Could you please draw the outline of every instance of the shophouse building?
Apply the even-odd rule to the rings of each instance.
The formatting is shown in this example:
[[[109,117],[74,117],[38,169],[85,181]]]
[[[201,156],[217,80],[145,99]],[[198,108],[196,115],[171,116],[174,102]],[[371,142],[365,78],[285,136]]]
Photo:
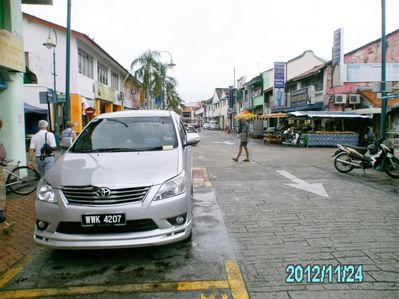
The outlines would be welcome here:
[[[80,132],[85,124],[93,117],[101,113],[119,111],[126,109],[138,109],[143,102],[143,94],[139,87],[139,83],[130,75],[128,71],[87,35],[73,30],[71,34],[70,82],[70,120],[77,122],[76,131]],[[65,91],[65,62],[66,28],[28,14],[23,13],[24,42],[25,56],[27,62],[23,93],[24,102],[28,105],[26,109],[41,109],[45,114],[49,114],[52,127],[56,132],[60,132],[68,120],[65,116],[65,104],[63,95]],[[56,42],[56,47],[51,51],[42,45],[49,38]],[[54,85],[53,65],[55,62],[56,84],[57,97],[51,96]],[[28,132],[35,128],[35,122],[27,118]],[[42,96],[49,91],[50,97]]]
[[[333,67],[331,61],[327,67],[327,95],[325,104],[326,110],[335,111],[352,111],[356,113],[369,114],[373,116],[372,129],[377,136],[380,129],[381,99],[377,98],[378,93],[373,91],[373,87],[376,83],[381,81],[381,38],[380,38],[349,52],[344,55],[344,67],[340,75],[342,76],[342,84],[334,84]],[[389,81],[392,88],[391,93],[399,95],[399,29],[398,29],[386,35],[386,80]],[[387,118],[387,125],[388,137],[392,139],[396,146],[399,147],[399,97],[387,100],[388,111]]]
[[[51,0],[4,0],[0,2],[0,108],[0,117],[3,123],[3,127],[0,131],[0,139],[6,146],[8,159],[19,161],[26,165],[25,136],[24,104],[23,97],[23,74],[25,70],[24,44],[23,37],[23,26],[21,4],[27,4],[48,5],[53,4]]]
[[[218,128],[224,130],[228,123],[228,88],[216,88],[212,98],[204,102],[204,110],[206,121],[213,120],[217,122]]]

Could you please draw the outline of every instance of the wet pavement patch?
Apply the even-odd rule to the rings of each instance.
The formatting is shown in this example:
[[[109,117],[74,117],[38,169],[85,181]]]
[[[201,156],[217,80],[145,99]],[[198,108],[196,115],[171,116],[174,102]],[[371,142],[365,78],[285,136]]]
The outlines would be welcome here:
[[[65,251],[42,249],[41,254],[28,264],[0,277],[4,282],[0,287],[0,298],[48,297],[53,298],[58,298],[62,296],[72,296],[76,298],[83,298],[94,294],[110,298],[135,293],[135,297],[139,298],[147,293],[155,294],[159,293],[174,295],[170,298],[193,296],[193,298],[249,298],[241,295],[237,297],[233,294],[248,294],[238,266],[234,259],[234,255],[228,234],[214,194],[211,188],[205,187],[207,178],[206,169],[202,169],[197,172],[204,183],[203,187],[194,189],[194,207],[193,238],[189,241],[156,247],[109,250]],[[151,296],[147,298],[157,298]]]

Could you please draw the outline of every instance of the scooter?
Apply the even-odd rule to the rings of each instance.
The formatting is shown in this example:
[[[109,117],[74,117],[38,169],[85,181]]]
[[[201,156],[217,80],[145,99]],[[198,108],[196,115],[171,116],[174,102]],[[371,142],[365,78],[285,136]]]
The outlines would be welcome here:
[[[399,159],[394,156],[394,149],[389,147],[383,143],[384,139],[380,139],[366,147],[362,147],[343,145],[339,144],[337,145],[339,149],[334,153],[333,158],[335,155],[334,164],[335,168],[342,173],[347,173],[351,171],[355,168],[363,169],[365,175],[365,169],[373,168],[378,169],[382,168],[388,175],[394,178],[399,178]]]
[[[305,142],[304,138],[301,137],[302,133],[301,131],[297,130],[293,131],[292,129],[288,129],[283,132],[283,140],[282,144],[287,145],[292,145],[301,146],[301,147],[305,146]]]

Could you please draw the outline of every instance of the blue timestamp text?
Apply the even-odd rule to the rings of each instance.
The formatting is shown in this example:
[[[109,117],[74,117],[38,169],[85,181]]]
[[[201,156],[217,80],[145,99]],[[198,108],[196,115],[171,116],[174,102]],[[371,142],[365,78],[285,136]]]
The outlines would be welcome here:
[[[310,264],[306,265],[296,264],[298,265],[290,264],[286,266],[285,272],[288,273],[285,279],[286,283],[352,283],[358,283],[363,282],[364,277],[363,274],[363,265],[345,264],[334,265],[328,264],[324,265],[316,264],[312,265]]]

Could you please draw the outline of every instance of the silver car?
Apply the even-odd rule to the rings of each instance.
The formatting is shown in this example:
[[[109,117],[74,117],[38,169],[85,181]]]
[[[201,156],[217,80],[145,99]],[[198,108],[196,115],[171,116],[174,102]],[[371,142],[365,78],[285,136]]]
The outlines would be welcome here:
[[[180,118],[176,113],[168,111],[127,111],[99,115],[87,125],[74,143],[39,183],[37,190],[35,206],[36,223],[34,233],[34,240],[40,245],[61,249],[83,249],[139,247],[165,244],[183,240],[191,236],[192,222],[192,177],[191,144],[198,141],[186,132]]]

